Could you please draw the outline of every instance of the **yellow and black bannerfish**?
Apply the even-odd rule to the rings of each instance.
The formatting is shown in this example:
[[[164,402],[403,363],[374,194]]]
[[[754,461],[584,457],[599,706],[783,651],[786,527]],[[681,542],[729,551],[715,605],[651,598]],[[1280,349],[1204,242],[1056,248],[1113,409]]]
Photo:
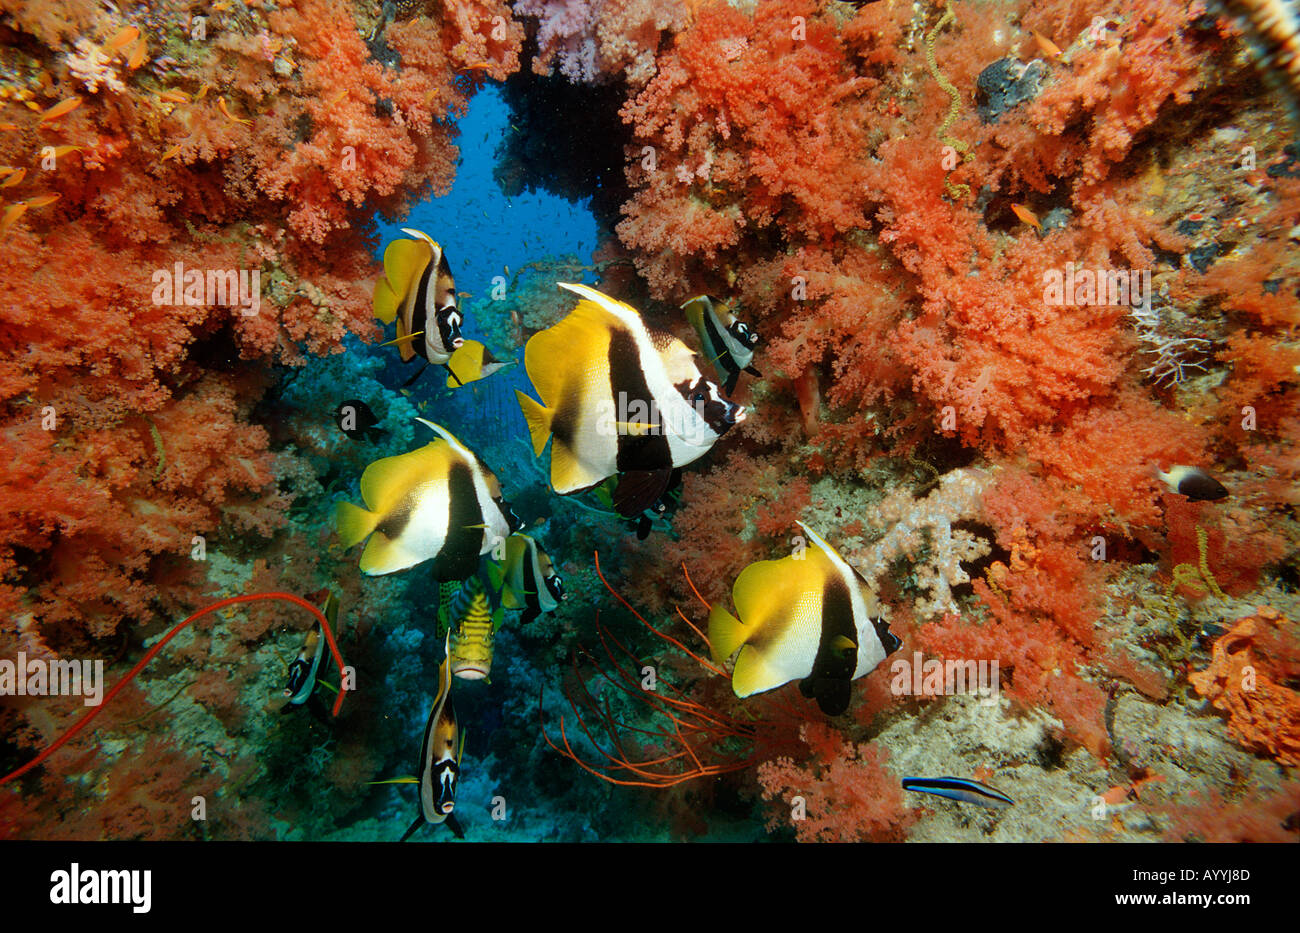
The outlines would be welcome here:
[[[384,256],[384,274],[377,280],[373,295],[373,309],[377,318],[387,324],[396,321],[397,339],[390,343],[397,345],[402,361],[407,362],[419,355],[432,364],[445,364],[464,342],[462,334],[463,316],[458,308],[454,281],[443,248],[428,235],[418,230],[402,228],[413,239],[396,239],[387,246]]]
[[[543,612],[552,612],[565,597],[562,580],[556,572],[548,555],[531,536],[516,532],[507,539],[502,596],[502,604],[506,609],[524,610],[521,620],[525,624],[533,621]]]
[[[405,842],[421,825],[446,823],[458,839],[464,839],[464,832],[454,815],[457,787],[463,756],[465,735],[459,726],[452,698],[451,656],[449,646],[448,653],[439,667],[438,690],[430,710],[420,752],[419,770],[416,776],[373,782],[373,784],[418,784],[420,811],[398,842]]]
[[[433,573],[438,580],[464,580],[477,570],[480,557],[518,528],[518,520],[503,499],[497,478],[480,459],[445,429],[422,418],[415,419],[440,435],[438,439],[414,451],[372,462],[362,474],[360,486],[366,509],[342,501],[336,508],[337,528],[346,548],[368,539],[360,560],[360,570],[367,575],[383,575],[403,570],[427,560],[434,560]]]
[[[757,376],[762,376],[751,364],[760,337],[748,325],[733,316],[727,306],[703,294],[688,301],[682,305],[688,319],[698,335],[706,357],[713,362],[719,376],[723,381],[723,391],[728,395],[732,395],[742,371]]]
[[[456,388],[484,378],[515,364],[514,360],[502,361],[497,359],[487,347],[479,341],[467,339],[451,356],[446,366],[448,373],[446,384],[447,388]]]
[[[326,639],[322,638],[319,623],[306,634],[297,658],[290,665],[283,695],[288,701],[281,709],[281,713],[288,713],[305,707],[318,719],[328,724],[330,719],[317,693],[318,679],[326,647]],[[308,600],[320,606],[332,630],[338,633],[338,598],[327,588],[307,597]]]
[[[674,470],[704,455],[727,430],[744,419],[744,409],[722,398],[718,386],[701,375],[691,350],[676,337],[647,329],[637,310],[586,285],[558,283],[582,298],[573,311],[557,324],[533,335],[525,346],[525,367],[541,402],[516,392],[538,457],[551,437],[551,485],[558,494],[570,494],[592,488],[614,474],[622,474],[613,499],[617,510],[627,518],[638,515],[661,496]]]
[[[849,705],[852,681],[868,673],[902,644],[883,620],[875,617],[879,608],[874,594],[853,568],[820,536],[800,522],[811,543],[806,549],[776,561],[758,561],[742,570],[732,589],[739,620],[720,606],[712,607],[707,628],[715,661],[723,662],[739,650],[731,678],[735,694],[741,698],[772,689],[799,678],[803,696],[815,698],[826,715],[842,714]]]

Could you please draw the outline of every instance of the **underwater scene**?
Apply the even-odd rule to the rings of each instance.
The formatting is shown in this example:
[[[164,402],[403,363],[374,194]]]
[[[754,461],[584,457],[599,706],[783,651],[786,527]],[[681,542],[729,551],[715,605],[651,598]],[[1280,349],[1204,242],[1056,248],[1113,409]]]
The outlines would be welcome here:
[[[1287,0],[0,0],[0,839],[395,842],[1300,842],[1300,3]]]

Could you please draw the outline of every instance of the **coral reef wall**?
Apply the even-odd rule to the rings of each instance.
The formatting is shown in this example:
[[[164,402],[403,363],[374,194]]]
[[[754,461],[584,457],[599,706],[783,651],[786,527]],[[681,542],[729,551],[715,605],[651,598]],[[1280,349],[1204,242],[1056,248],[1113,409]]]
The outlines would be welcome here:
[[[377,214],[394,221],[451,186],[458,156],[455,122],[483,81],[514,81],[506,96],[521,115],[494,174],[508,195],[535,186],[591,198],[608,228],[593,266],[550,258],[510,275],[509,319],[481,295],[472,313],[502,351],[568,311],[551,285],[590,271],[655,325],[694,340],[677,306],[696,294],[726,297],[761,336],[757,377],[743,376],[735,397],[753,413],[685,476],[680,500],[643,543],[589,499],[558,502],[544,542],[570,583],[571,600],[552,617],[503,640],[501,723],[483,749],[484,770],[534,808],[601,813],[542,831],[558,839],[631,834],[630,798],[676,838],[712,834],[728,818],[796,839],[1295,839],[1296,804],[1300,381],[1300,154],[1284,99],[1265,81],[1233,9],[1199,0],[953,0],[942,2],[543,0],[368,3],[302,0],[98,4],[0,1],[0,457],[0,657],[108,656],[119,671],[168,625],[217,595],[338,584],[353,617],[345,646],[414,717],[424,702],[434,647],[416,616],[434,596],[418,581],[368,587],[330,541],[324,513],[370,458],[329,428],[340,384],[375,397],[391,454],[414,443],[410,419],[428,403],[388,391],[372,357],[336,353],[381,338],[370,311]],[[274,729],[263,712],[289,649],[283,619],[261,606],[200,625],[179,639],[156,680],[134,687],[60,763],[0,793],[0,835],[37,835],[51,812],[73,837],[322,835],[355,814],[351,791],[380,772],[419,723],[390,721],[363,690],[336,737],[300,720]],[[700,641],[671,609],[725,601],[743,566],[788,552],[802,519],[859,567],[910,658],[998,661],[998,702],[893,690],[887,667],[857,681],[849,715],[827,719],[788,686],[759,704],[735,700],[723,674],[680,648]],[[708,778],[648,791],[591,783],[537,733],[543,683],[573,692],[595,681],[584,647],[615,628],[743,750]],[[1005,819],[919,805],[900,785],[904,773],[961,774],[995,782],[1021,802]],[[58,734],[77,710],[26,701],[0,708],[0,757],[17,765]],[[1212,468],[1231,493],[1219,502],[1189,502],[1157,477],[1175,464]],[[226,801],[210,830],[161,803],[183,789]],[[489,447],[524,486],[540,475],[518,439],[500,437],[501,417]],[[325,778],[330,792],[314,795],[241,795],[246,786],[296,787]],[[587,564],[597,548],[625,604],[612,604]],[[681,636],[673,643],[638,628],[629,605]],[[1259,695],[1238,686],[1245,667],[1263,677]],[[287,737],[300,754],[258,755]],[[664,743],[629,741],[653,760]],[[623,184],[606,183],[619,151]]]

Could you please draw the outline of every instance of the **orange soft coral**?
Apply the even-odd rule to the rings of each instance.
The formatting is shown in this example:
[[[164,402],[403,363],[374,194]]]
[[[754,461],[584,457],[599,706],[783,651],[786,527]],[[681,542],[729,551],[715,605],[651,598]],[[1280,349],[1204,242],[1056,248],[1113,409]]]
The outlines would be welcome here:
[[[1300,642],[1295,624],[1270,607],[1260,607],[1255,614],[1241,619],[1213,645],[1210,667],[1188,676],[1199,695],[1210,699],[1215,708],[1229,715],[1229,730],[1243,746],[1272,757],[1283,765],[1300,766],[1300,694],[1283,684],[1300,674]]]

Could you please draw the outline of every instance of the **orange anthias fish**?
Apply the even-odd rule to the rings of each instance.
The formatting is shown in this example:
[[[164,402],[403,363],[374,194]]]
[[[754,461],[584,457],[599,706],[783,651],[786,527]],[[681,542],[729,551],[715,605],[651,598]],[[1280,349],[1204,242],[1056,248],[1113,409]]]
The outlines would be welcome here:
[[[38,124],[43,125],[54,120],[58,119],[79,107],[81,103],[81,98],[75,96],[66,99],[54,105],[42,112]]]
[[[27,205],[23,203],[18,203],[8,206],[0,220],[0,234],[4,233],[27,211]]]
[[[125,26],[104,44],[103,51],[110,54],[124,48],[133,42],[139,37],[140,33],[139,28],[132,26]]]
[[[244,119],[236,117],[228,110],[225,98],[223,96],[218,98],[218,107],[222,114],[233,122],[246,125],[252,123],[252,119]]]
[[[128,69],[133,71],[139,68],[143,63],[147,54],[147,46],[143,39],[138,39],[135,43],[131,51],[127,61]]]
[[[27,173],[26,168],[21,168],[12,171],[4,182],[0,182],[0,188],[5,188],[12,187],[22,182]]]
[[[1020,204],[1014,203],[1011,206],[1013,213],[1023,222],[1031,225],[1037,230],[1041,232],[1042,228],[1039,220],[1035,214],[1026,207]]]
[[[61,198],[61,195],[57,193],[51,193],[27,199],[24,203],[28,209],[38,209],[53,204]]]
[[[1052,41],[1036,31],[1030,31],[1041,52],[1050,58],[1056,58],[1062,56],[1062,50]]]

